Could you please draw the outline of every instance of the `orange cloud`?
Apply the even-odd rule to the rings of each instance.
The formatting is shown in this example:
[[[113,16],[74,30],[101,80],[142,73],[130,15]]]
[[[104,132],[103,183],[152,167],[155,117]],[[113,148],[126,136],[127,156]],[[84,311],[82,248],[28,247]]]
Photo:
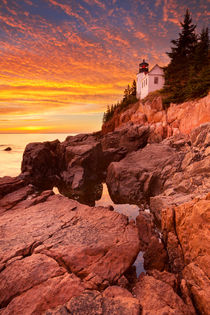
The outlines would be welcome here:
[[[139,62],[142,58],[146,58],[152,67],[156,62],[163,66],[169,61],[165,53],[168,49],[171,38],[170,31],[173,30],[173,36],[179,30],[177,26],[184,13],[184,5],[178,0],[129,0],[125,2],[94,0],[44,0],[37,7],[37,1],[33,0],[2,0],[1,5],[0,25],[1,29],[0,64],[1,69],[0,78],[0,113],[3,118],[0,122],[0,132],[6,132],[6,128],[15,128],[12,124],[16,119],[19,132],[26,132],[28,127],[48,126],[49,130],[65,130],[74,128],[81,131],[80,120],[87,130],[93,126],[100,128],[102,114],[108,104],[116,103],[122,96],[124,88],[135,78]],[[207,18],[207,6],[203,4],[199,9],[194,8],[196,19]],[[20,129],[22,124],[25,129]],[[85,122],[84,116],[89,122]]]

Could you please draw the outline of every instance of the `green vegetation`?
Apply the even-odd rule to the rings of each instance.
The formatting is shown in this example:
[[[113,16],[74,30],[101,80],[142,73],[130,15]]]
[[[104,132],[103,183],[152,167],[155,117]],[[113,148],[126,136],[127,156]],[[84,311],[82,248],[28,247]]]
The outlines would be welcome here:
[[[136,97],[136,82],[134,79],[132,86],[128,85],[126,89],[124,91],[124,95],[122,100],[116,104],[114,104],[110,106],[108,104],[107,109],[103,116],[103,123],[104,123],[110,120],[113,116],[115,111],[120,112],[126,109],[129,105],[137,102],[138,100]]]
[[[192,20],[189,11],[187,10],[184,18],[184,22],[180,24],[182,28],[178,39],[170,41],[173,45],[170,52],[167,53],[171,60],[167,67],[165,67],[165,86],[162,92],[169,95],[164,101],[165,105],[169,106],[171,102],[176,103],[180,103],[190,99],[206,96],[210,89],[210,51],[209,49],[210,45],[208,32],[208,28],[203,28],[202,32],[198,35],[195,33],[196,25],[192,24]]]
[[[210,90],[210,43],[209,39],[208,28],[203,28],[200,34],[196,34],[196,25],[192,24],[192,20],[189,11],[186,9],[184,20],[181,24],[181,31],[179,34],[179,38],[171,41],[173,45],[170,52],[167,53],[170,59],[169,65],[164,68],[165,76],[165,87],[161,90],[150,93],[142,100],[143,104],[147,101],[151,101],[158,96],[162,96],[164,108],[167,108],[171,102],[176,103],[181,103],[190,99],[199,98],[206,96]],[[119,112],[125,110],[129,105],[137,102],[136,93],[136,83],[134,79],[132,87],[129,86],[125,89],[123,99],[116,104],[107,107],[107,109],[103,117],[103,123],[109,121],[113,116],[115,112]]]

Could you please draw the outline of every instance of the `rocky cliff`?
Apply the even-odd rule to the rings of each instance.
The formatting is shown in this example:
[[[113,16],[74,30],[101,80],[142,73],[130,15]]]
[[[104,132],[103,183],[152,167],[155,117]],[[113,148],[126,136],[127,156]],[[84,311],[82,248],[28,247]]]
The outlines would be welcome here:
[[[21,174],[15,178],[5,177],[0,179],[0,314],[85,314],[90,315],[99,314],[148,315],[183,314],[209,314],[210,288],[209,275],[210,253],[209,217],[210,213],[210,128],[209,117],[210,95],[198,101],[189,102],[163,110],[160,98],[144,104],[137,103],[125,112],[115,116],[100,132],[69,137],[62,143],[58,141],[28,144],[23,155]],[[95,207],[95,200],[100,198],[104,180],[108,187],[110,195],[115,203],[134,204],[139,205],[139,213],[136,219],[129,222],[128,218],[109,207]],[[138,278],[133,264],[139,252],[143,254],[145,271]],[[61,193],[55,195],[52,189],[55,185]]]
[[[117,128],[129,122],[136,124],[143,124],[150,127],[151,131],[151,142],[159,142],[165,138],[168,137],[179,134],[188,134],[195,128],[202,124],[210,121],[210,92],[207,96],[199,100],[189,101],[182,104],[171,104],[168,109],[163,109],[162,97],[154,97],[150,100],[148,100],[143,104],[140,100],[137,104],[132,105],[126,110],[122,112],[116,111],[113,117],[107,122],[103,124],[102,129],[103,134],[113,131]]]

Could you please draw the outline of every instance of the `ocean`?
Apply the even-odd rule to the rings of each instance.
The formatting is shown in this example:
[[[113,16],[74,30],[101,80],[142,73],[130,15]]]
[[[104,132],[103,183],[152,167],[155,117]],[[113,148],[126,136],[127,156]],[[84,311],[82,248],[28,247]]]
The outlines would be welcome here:
[[[72,134],[0,134],[0,177],[7,176],[16,176],[20,174],[21,170],[21,165],[23,153],[25,148],[28,143],[35,142],[52,141],[57,139],[63,142],[67,136]],[[12,151],[4,151],[7,147],[11,147]]]

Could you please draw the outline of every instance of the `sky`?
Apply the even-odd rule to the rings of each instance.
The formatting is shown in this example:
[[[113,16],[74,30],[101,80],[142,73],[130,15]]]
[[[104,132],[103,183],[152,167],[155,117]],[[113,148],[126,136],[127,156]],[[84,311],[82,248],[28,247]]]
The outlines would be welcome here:
[[[70,133],[89,132],[100,130],[103,113],[108,105],[115,103],[122,98],[124,89],[136,78],[139,64],[144,57],[151,67],[157,63],[161,66],[167,65],[169,60],[165,52],[170,51],[170,41],[177,38],[186,8],[189,8],[198,32],[204,27],[209,26],[210,5],[208,0],[71,0],[0,0],[0,133],[44,133],[61,132]]]

